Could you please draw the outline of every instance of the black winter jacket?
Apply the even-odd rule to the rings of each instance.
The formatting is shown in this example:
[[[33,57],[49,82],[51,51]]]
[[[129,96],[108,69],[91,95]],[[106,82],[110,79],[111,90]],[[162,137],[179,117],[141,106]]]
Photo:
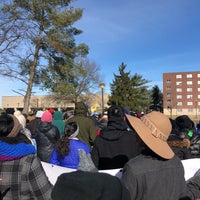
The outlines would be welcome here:
[[[53,150],[54,149],[56,144],[60,137],[59,131],[58,128],[51,123],[47,122],[41,122],[39,126],[36,130],[36,136],[37,150],[37,154],[41,161],[48,162],[49,164],[51,154]]]
[[[27,126],[27,127],[31,132],[32,139],[33,138],[37,137],[36,136],[36,130],[41,122],[41,118],[36,118],[32,120],[31,120]]]
[[[124,129],[126,130],[120,130],[112,129],[108,127],[108,128],[105,129],[101,131],[100,135],[96,137],[92,151],[92,159],[96,167],[101,170],[106,169],[111,169],[122,168],[127,161],[132,158],[139,154],[139,150],[138,146],[136,142],[136,133],[130,130]]]

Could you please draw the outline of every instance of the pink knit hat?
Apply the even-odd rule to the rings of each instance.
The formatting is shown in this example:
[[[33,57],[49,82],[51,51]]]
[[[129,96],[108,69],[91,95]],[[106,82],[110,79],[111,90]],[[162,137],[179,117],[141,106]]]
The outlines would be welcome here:
[[[49,111],[45,111],[42,115],[41,120],[43,122],[52,122],[53,117],[51,113]]]

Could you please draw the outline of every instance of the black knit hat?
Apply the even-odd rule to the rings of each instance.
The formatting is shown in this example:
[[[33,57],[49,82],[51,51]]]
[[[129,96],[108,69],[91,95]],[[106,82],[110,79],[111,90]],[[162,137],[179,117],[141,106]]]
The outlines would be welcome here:
[[[122,106],[116,105],[111,106],[108,110],[108,121],[107,126],[111,128],[111,127],[115,129],[122,130],[124,130],[128,128],[127,123],[125,121],[125,117],[124,108]]]
[[[118,121],[122,120],[123,121],[125,116],[124,109],[123,107],[116,105],[112,106],[108,109],[108,120],[111,121]]]
[[[55,200],[90,200],[99,200],[97,199],[106,200],[130,200],[130,195],[128,191],[122,183],[120,179],[117,177],[104,173],[94,172],[90,172],[76,171],[74,172],[61,174],[58,178],[56,183],[54,186],[52,193],[52,199]]]
[[[179,129],[192,129],[194,126],[194,122],[186,115],[180,115],[182,116],[178,116],[175,120],[177,125]]]

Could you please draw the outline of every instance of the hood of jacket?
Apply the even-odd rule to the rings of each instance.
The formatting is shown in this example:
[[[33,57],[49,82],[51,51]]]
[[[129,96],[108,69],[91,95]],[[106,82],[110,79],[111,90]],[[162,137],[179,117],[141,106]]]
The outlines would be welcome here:
[[[62,120],[63,116],[63,115],[61,111],[55,111],[54,113],[53,120]]]
[[[188,148],[190,147],[190,140],[186,138],[185,139],[179,140],[178,139],[176,140],[167,141],[167,142],[171,148],[172,147],[185,148],[189,149]]]
[[[75,109],[74,114],[77,115],[87,116],[87,109],[85,104],[83,103],[85,102],[79,102],[75,103]]]
[[[122,130],[110,129],[106,128],[102,130],[101,131],[101,132],[99,136],[105,140],[113,141],[118,140],[119,140],[122,135],[123,135],[125,131],[129,131],[126,129],[127,130]]]

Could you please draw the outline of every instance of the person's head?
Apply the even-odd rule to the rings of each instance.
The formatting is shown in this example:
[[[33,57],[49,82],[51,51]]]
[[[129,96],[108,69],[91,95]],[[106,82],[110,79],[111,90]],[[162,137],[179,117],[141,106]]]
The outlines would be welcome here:
[[[72,172],[68,173],[64,173],[59,176],[53,188],[51,196],[53,200],[63,200],[67,199],[86,200],[94,200],[98,199],[105,200],[123,200],[130,200],[130,194],[129,192],[122,182],[118,177],[110,175],[110,174],[95,172],[90,172],[77,170],[77,171]]]
[[[34,117],[39,118],[41,119],[42,116],[44,112],[45,111],[39,110],[36,112],[36,116]]]
[[[108,112],[108,121],[107,126],[109,127],[111,126],[115,128],[120,130],[124,130],[128,128],[128,127],[125,121],[125,115],[124,108],[122,106],[116,105],[112,105],[114,106],[109,107]]]
[[[71,123],[67,123],[65,126],[64,133],[64,135],[70,139],[72,139],[78,136],[79,132],[79,127],[77,123],[78,122],[69,122]]]
[[[15,111],[15,109],[13,108],[7,108],[6,110],[6,114],[12,114],[13,115]]]
[[[56,148],[60,156],[64,158],[66,156],[67,156],[70,150],[69,147],[69,139],[71,139],[76,138],[79,132],[79,128],[77,123],[75,122],[71,122],[65,125],[64,134],[58,141],[56,147]]]
[[[111,106],[108,110],[108,121],[120,121],[120,120],[124,121],[125,114],[124,109],[123,107],[118,105],[113,105],[115,106]]]
[[[74,114],[76,115],[80,115],[87,116],[88,114],[88,110],[86,104],[84,102],[80,101],[81,102],[77,102],[75,103],[75,107]]]
[[[175,120],[176,121],[176,125],[177,125],[179,129],[187,129],[191,130],[194,126],[194,122],[190,119],[188,115],[180,115],[182,116],[178,116]]]
[[[46,122],[51,123],[53,119],[53,118],[52,114],[48,111],[45,111],[42,115],[41,120],[42,122]]]
[[[50,108],[48,111],[53,115],[54,115],[55,109],[54,108]]]
[[[194,122],[189,118],[190,117],[186,115],[182,115],[180,116],[179,116],[175,119],[177,127],[178,127],[178,133],[179,137],[183,139],[186,138],[190,139],[190,141],[193,137],[194,135]]]
[[[22,128],[22,126],[19,121],[14,115],[8,114],[3,114],[1,115],[0,116],[0,137],[14,137],[18,136],[19,133]]]
[[[53,116],[53,120],[62,120],[63,118],[63,113],[60,111],[55,111]]]
[[[140,119],[136,117],[130,115],[126,115],[127,120],[136,132],[140,138],[145,144],[146,146],[159,156],[165,159],[171,159],[174,155],[174,153],[170,147],[167,142],[167,140],[171,132],[172,127],[169,118],[162,113],[155,111],[152,112],[147,114],[140,118]]]
[[[24,115],[23,115],[21,111],[17,110],[14,112],[14,116],[18,119],[24,129],[26,126],[26,119]]]

